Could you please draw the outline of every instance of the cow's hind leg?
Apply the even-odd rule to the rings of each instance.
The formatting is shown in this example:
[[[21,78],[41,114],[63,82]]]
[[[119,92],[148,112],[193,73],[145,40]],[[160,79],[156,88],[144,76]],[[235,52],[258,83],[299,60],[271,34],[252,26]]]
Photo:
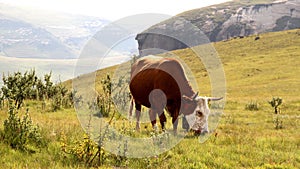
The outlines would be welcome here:
[[[163,91],[159,89],[155,89],[150,93],[149,98],[149,100],[151,105],[150,116],[151,122],[153,127],[155,128],[156,120],[156,115],[157,113],[160,119],[161,126],[164,131],[165,128],[166,118],[163,111],[166,105],[167,101],[166,97]]]
[[[176,135],[177,133],[178,119],[178,117],[172,117],[173,129],[174,134]]]
[[[173,131],[175,135],[177,134],[178,118],[179,114],[179,110],[177,110],[177,108],[173,105],[175,104],[170,104],[168,105],[167,106],[167,110],[171,116],[172,117]]]
[[[173,131],[176,136],[177,133],[178,120],[179,112],[178,114],[179,111],[175,109],[172,109],[170,113],[172,116]]]
[[[150,108],[149,111],[149,115],[152,126],[155,131],[157,129],[156,120],[156,111],[154,109]]]
[[[141,105],[137,103],[135,103],[136,112],[135,110],[136,116],[136,130],[139,131],[140,129],[140,121],[141,109]]]
[[[165,131],[166,117],[164,113],[163,110],[158,111],[157,109],[152,109],[152,107],[149,111],[149,115],[153,129],[155,130],[157,129],[156,120],[156,114],[157,114],[159,115],[160,123],[163,131],[164,129]],[[160,113],[156,113],[158,112],[162,112]]]

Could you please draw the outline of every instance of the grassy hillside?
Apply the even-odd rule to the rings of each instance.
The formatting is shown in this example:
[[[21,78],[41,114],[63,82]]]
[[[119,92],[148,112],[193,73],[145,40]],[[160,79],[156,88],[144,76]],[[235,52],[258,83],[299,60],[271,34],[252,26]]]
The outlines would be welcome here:
[[[271,33],[259,35],[260,40],[255,40],[257,35],[250,36],[245,38],[237,38],[226,41],[214,43],[212,44],[214,47],[223,64],[226,78],[227,92],[227,99],[230,101],[241,101],[246,102],[250,100],[260,100],[265,101],[274,96],[281,96],[285,98],[285,100],[297,101],[300,92],[298,87],[299,83],[298,75],[300,70],[297,66],[300,62],[299,58],[300,30],[295,30]],[[196,78],[199,86],[200,94],[205,95],[210,95],[210,84],[208,75],[204,66],[196,57],[194,53],[191,49],[182,49],[163,54],[160,56],[165,56],[174,55],[181,58],[189,68],[191,68],[193,74]],[[90,75],[97,75],[89,79],[89,74],[81,77],[85,86],[87,82],[91,82],[95,79],[96,88],[99,92],[101,88],[100,83],[107,73],[113,75],[114,71],[119,66],[116,66],[100,70]],[[71,79],[64,84],[71,87]]]
[[[132,168],[258,168],[300,168],[300,89],[299,70],[300,60],[300,29],[259,35],[260,39],[255,41],[255,36],[233,39],[223,42],[213,43],[222,61],[226,77],[227,92],[225,109],[217,129],[212,134],[206,142],[201,144],[197,137],[189,136],[169,151],[158,156],[140,159],[125,159],[120,167]],[[83,132],[73,109],[66,109],[53,113],[41,110],[39,102],[27,101],[26,107],[29,107],[33,121],[38,123],[43,128],[44,136],[48,138],[49,146],[31,155],[11,149],[8,145],[2,143],[0,137],[0,152],[1,156],[0,163],[0,168],[85,168],[84,164],[70,159],[68,155],[62,153],[60,146],[61,136],[66,135],[69,142],[82,139]],[[178,56],[190,67],[196,78],[201,95],[210,95],[211,90],[209,78],[205,69],[202,64],[195,61],[193,52],[189,48],[170,52]],[[101,81],[108,73],[112,74],[118,66],[96,71],[96,77],[87,75],[77,78],[82,80],[82,87],[96,79],[96,89],[101,93]],[[282,129],[275,129],[275,117],[273,109],[267,102],[277,96],[283,98],[283,103],[279,117],[282,122]],[[113,168],[121,165],[115,163],[111,158],[103,165],[108,168]],[[8,111],[4,108],[0,113],[0,121],[2,124]],[[258,106],[258,110],[251,111],[244,108],[252,103]],[[123,122],[115,121],[117,126],[122,127]],[[66,85],[71,86],[71,81],[66,81]],[[142,128],[142,130],[150,130],[150,124],[147,129]]]

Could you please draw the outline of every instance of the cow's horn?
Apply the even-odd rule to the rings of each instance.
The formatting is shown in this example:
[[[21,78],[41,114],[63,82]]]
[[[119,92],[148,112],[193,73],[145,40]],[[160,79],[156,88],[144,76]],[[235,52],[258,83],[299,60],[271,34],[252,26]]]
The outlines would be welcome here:
[[[198,91],[193,97],[192,99],[195,100],[198,95]]]
[[[215,97],[209,97],[208,100],[211,101],[217,101],[223,99],[223,97],[217,97],[219,98]]]

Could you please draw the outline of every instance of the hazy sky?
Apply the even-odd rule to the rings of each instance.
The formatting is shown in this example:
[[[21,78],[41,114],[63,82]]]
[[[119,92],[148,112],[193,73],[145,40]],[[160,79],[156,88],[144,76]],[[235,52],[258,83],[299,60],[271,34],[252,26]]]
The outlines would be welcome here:
[[[104,19],[113,20],[119,19],[128,16],[136,14],[151,13],[158,13],[172,15],[172,16],[187,10],[193,9],[229,1],[230,0],[146,0],[148,1],[142,0],[84,0],[0,0],[0,2],[21,6],[33,7],[36,8],[50,10],[60,11],[68,13],[81,14],[100,17]]]

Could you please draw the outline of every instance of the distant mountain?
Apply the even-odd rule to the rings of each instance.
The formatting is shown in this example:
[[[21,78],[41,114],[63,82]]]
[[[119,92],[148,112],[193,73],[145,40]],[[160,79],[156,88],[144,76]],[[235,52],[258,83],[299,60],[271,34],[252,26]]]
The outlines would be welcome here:
[[[17,57],[26,58],[74,58],[75,54],[70,50],[56,37],[49,32],[43,29],[22,21],[10,18],[5,17],[2,15],[0,15],[0,52],[5,56]]]
[[[51,12],[27,8],[13,6],[0,3],[0,54],[4,56],[14,57],[39,58],[47,58],[56,59],[76,58],[78,57],[82,48],[86,43],[104,24],[108,23],[108,21],[100,18],[85,16]]]
[[[210,42],[222,41],[234,37],[242,37],[254,34],[300,28],[300,0],[282,0],[278,1],[266,0],[236,0],[225,3],[193,10],[185,12],[153,26],[137,35],[136,39],[138,40],[140,53],[141,55],[156,54],[152,51],[146,49],[157,48],[165,50],[172,50],[186,48],[187,45],[174,38],[165,36],[170,34],[187,39],[194,36],[193,34],[198,30],[191,30],[191,23],[196,28],[205,34]],[[198,42],[191,42],[195,46],[207,41]]]

